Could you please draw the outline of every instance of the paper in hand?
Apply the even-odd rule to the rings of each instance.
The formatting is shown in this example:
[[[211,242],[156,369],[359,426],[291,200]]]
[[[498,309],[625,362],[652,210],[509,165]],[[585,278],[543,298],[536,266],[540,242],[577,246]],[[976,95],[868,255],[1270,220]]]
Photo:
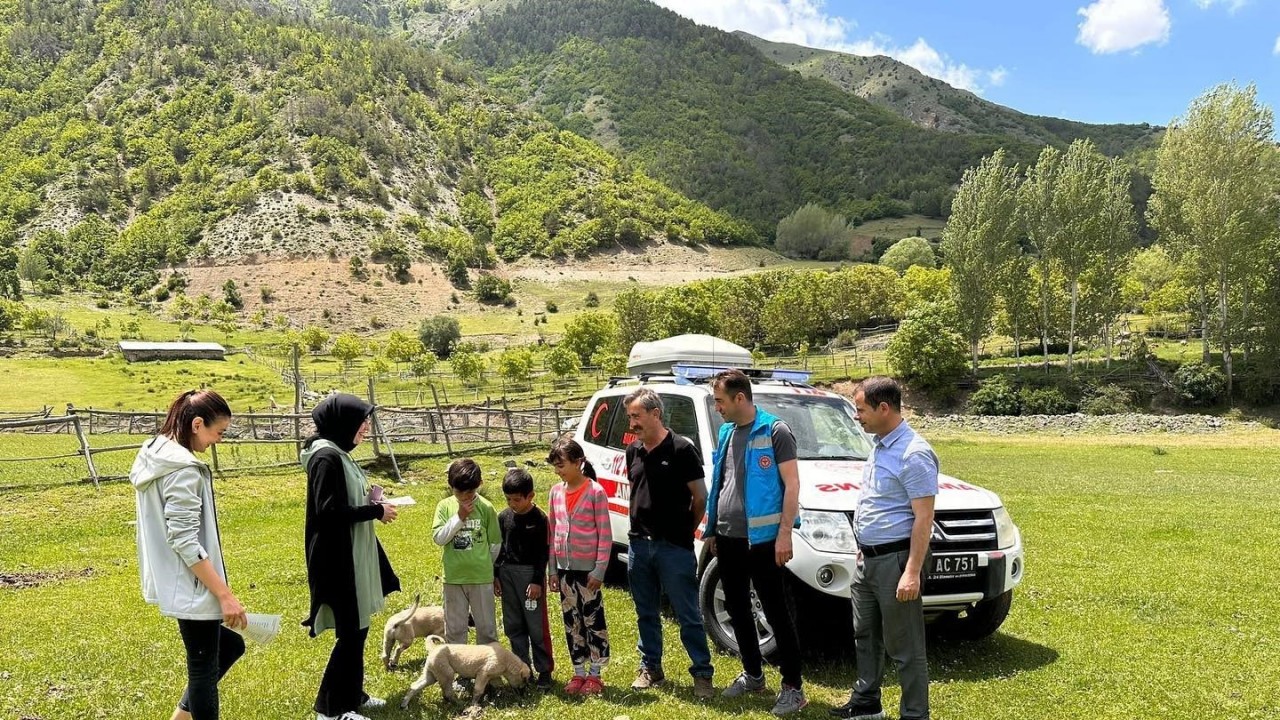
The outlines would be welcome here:
[[[397,496],[399,497],[385,498],[381,501],[384,504],[400,507],[407,506],[416,505],[416,501],[410,496]]]
[[[271,642],[279,633],[282,619],[281,615],[246,613],[247,624],[244,628],[232,629],[244,637],[258,644],[266,644]]]

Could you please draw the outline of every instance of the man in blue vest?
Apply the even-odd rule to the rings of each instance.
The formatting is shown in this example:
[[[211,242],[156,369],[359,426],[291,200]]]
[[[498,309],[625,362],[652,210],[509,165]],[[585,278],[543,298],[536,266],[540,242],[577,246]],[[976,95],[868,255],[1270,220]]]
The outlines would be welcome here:
[[[901,389],[890,377],[870,377],[859,384],[854,395],[854,405],[864,429],[875,436],[875,446],[865,464],[854,524],[859,551],[852,587],[853,620],[858,679],[846,704],[829,711],[833,716],[847,720],[879,720],[885,717],[880,699],[886,652],[896,663],[901,690],[900,715],[901,720],[926,720],[930,717],[925,631],[921,591],[928,558],[938,483],[939,461],[931,446],[906,423],[901,414]]]
[[[703,540],[718,560],[725,601],[745,669],[722,694],[730,698],[766,691],[756,621],[750,596],[753,588],[777,642],[776,656],[782,674],[782,685],[771,713],[780,716],[801,710],[807,703],[802,688],[799,644],[784,588],[783,566],[792,558],[792,530],[798,514],[799,485],[795,438],[787,424],[755,405],[750,379],[738,369],[718,373],[712,381],[716,411],[724,418],[713,459],[713,479],[707,502],[707,517]]]

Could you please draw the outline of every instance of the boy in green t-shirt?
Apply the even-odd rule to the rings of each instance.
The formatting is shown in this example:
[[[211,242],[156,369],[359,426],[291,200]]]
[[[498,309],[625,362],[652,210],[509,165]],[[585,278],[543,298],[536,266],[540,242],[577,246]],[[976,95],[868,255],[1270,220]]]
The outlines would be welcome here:
[[[453,495],[439,502],[436,508],[433,529],[435,543],[443,547],[445,639],[449,643],[467,643],[468,615],[475,621],[477,645],[497,642],[493,563],[501,548],[501,534],[497,513],[492,504],[477,492],[482,480],[480,467],[470,457],[452,461],[447,470],[447,479]]]

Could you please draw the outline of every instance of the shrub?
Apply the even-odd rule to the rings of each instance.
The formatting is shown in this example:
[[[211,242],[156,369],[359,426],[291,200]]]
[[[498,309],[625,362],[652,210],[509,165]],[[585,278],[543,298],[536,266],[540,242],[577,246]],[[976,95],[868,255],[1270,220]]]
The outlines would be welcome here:
[[[1179,404],[1187,406],[1207,406],[1215,404],[1222,398],[1226,386],[1225,376],[1218,368],[1199,362],[1185,363],[1174,373],[1174,380]]]
[[[1022,415],[1058,415],[1067,414],[1075,411],[1075,406],[1058,388],[1050,387],[1042,388],[1023,388],[1019,394]]]
[[[169,299],[170,295],[169,289],[166,286],[162,285],[154,289],[153,294],[154,299],[158,302],[163,302]]]
[[[594,308],[598,307],[600,303],[599,298],[596,292],[592,291],[587,294],[585,301],[585,306],[589,308]]]
[[[110,301],[104,298],[105,299],[100,299],[95,302],[95,307],[99,309],[108,309],[110,306]]]
[[[1098,386],[1087,391],[1080,404],[1080,411],[1090,415],[1110,415],[1130,412],[1133,408],[1133,398],[1129,391],[1117,385],[1106,384]]]
[[[554,313],[558,312],[558,307],[556,303],[552,301],[547,301],[545,306],[548,313]]]
[[[509,282],[491,273],[481,273],[474,283],[474,291],[479,301],[488,304],[507,303],[508,298],[511,298],[512,287]],[[510,304],[514,306],[514,298]]]
[[[907,237],[898,241],[887,250],[880,259],[879,264],[892,268],[901,275],[912,266],[919,266],[931,269],[936,267],[936,258],[933,250],[928,240],[922,237]]]
[[[243,308],[243,301],[238,288],[234,280],[229,279],[223,284],[224,301],[233,308],[238,310]]]
[[[263,303],[269,303],[273,300],[274,292],[272,288],[264,285],[260,287],[260,297]]]
[[[889,363],[903,378],[918,382],[922,388],[939,388],[954,383],[968,371],[968,349],[962,338],[951,329],[955,324],[951,321],[953,313],[946,305],[939,303],[926,303],[908,314],[886,348]]]
[[[426,349],[432,352],[439,358],[448,358],[453,351],[461,336],[460,325],[455,318],[442,315],[437,315],[431,318],[424,319],[419,328],[419,338]]]
[[[983,383],[970,397],[967,408],[968,412],[975,415],[998,416],[1008,416],[1019,415],[1021,404],[1019,395],[1005,375],[996,375]]]

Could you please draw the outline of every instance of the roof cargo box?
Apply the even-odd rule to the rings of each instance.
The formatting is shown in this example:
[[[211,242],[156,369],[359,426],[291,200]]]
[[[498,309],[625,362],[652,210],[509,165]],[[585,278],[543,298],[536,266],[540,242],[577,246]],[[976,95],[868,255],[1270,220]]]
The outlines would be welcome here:
[[[634,375],[672,372],[672,367],[677,364],[749,368],[753,363],[750,351],[724,339],[702,334],[685,334],[656,341],[636,343],[631,349],[628,360],[628,373]]]

